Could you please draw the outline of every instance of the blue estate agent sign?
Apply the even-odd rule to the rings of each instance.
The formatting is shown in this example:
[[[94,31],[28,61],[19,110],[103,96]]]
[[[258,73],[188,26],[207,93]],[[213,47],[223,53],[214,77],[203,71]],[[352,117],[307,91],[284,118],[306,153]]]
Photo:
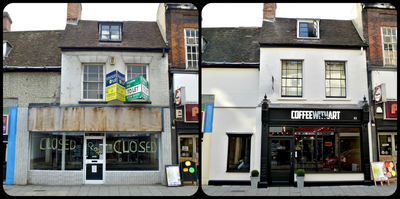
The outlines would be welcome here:
[[[116,99],[120,100],[121,101],[125,101],[125,75],[121,73],[117,70],[114,70],[107,74],[106,75],[106,101],[110,101]]]

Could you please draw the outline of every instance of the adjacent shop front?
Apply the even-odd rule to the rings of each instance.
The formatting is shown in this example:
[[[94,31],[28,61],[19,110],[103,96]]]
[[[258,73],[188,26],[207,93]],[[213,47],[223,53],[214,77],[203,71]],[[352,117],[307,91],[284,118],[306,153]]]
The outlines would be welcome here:
[[[366,123],[368,123],[368,114],[362,107],[350,106],[342,106],[342,108],[338,105],[328,107],[321,105],[308,108],[284,107],[270,107],[264,105],[262,113],[262,128],[260,182],[259,187],[277,186],[286,185],[296,185],[296,169],[303,169],[306,171],[305,186],[328,184],[362,184],[369,183],[370,179],[368,139],[368,131]]]

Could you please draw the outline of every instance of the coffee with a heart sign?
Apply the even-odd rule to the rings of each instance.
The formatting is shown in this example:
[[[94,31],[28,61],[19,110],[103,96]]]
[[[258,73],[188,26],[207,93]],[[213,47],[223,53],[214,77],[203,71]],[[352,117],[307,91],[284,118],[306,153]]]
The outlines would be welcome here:
[[[144,77],[140,76],[136,77],[125,82],[126,90],[126,100],[127,102],[132,101],[138,99],[143,99],[147,101],[149,101],[149,89],[148,82]]]

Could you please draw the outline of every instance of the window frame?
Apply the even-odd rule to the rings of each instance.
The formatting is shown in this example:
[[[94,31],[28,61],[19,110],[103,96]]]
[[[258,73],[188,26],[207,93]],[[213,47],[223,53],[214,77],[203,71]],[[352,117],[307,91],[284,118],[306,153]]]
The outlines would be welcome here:
[[[199,37],[199,29],[193,28],[184,28],[184,36],[185,54],[185,63],[186,69],[191,68],[199,68],[199,60],[200,62],[199,55],[199,39],[200,41],[201,37]],[[194,39],[194,44],[189,44],[187,43],[188,37],[186,33],[188,31],[193,31],[191,30],[197,31],[197,35],[195,35]],[[189,60],[188,57],[188,52],[187,48],[190,46],[191,47],[195,47],[196,49],[196,53],[191,52],[191,57],[193,57],[193,54],[196,54],[197,59],[194,60],[194,59]],[[189,61],[193,62],[197,62],[197,67],[191,66],[189,68]]]
[[[321,21],[317,19],[298,19],[297,22],[297,38],[306,39],[320,39],[319,22]],[[315,32],[316,36],[311,36],[303,37],[305,36],[300,36],[300,24],[303,23],[307,23],[307,33],[308,33],[310,28],[309,25],[310,24],[314,27],[312,27],[314,31],[315,29]]]
[[[303,97],[303,89],[304,91],[303,84],[304,86],[303,78],[304,74],[303,73],[304,60],[281,60],[281,82],[280,91],[281,97],[299,97],[299,98]],[[301,88],[300,96],[299,94],[295,95],[289,95],[283,94],[283,82],[284,78],[285,78],[286,81],[285,88],[294,88],[294,86],[287,86],[288,79],[289,80],[296,79],[298,82],[300,78],[301,83],[300,90]],[[283,77],[283,66],[284,62],[297,62],[297,70],[296,68],[297,73],[297,78]],[[298,65],[300,61],[301,63],[301,78],[298,77],[299,76],[299,72]],[[299,93],[299,87],[297,84],[297,93]],[[288,70],[286,67],[285,72],[286,70],[286,76],[287,76],[287,72]]]
[[[146,68],[145,75],[146,73],[146,77],[145,77],[148,82],[150,82],[149,77],[149,65],[147,64],[126,64],[126,70],[125,72],[126,76],[126,80],[127,82],[129,80],[133,78],[128,79],[128,67],[132,67],[130,66],[137,67],[144,67]]]
[[[347,61],[328,61],[326,60],[324,64],[325,70],[325,98],[347,98],[347,93],[348,91],[347,86],[348,88],[347,75]],[[343,64],[344,70],[343,68],[344,76],[345,76],[343,80],[341,77],[337,78],[334,78],[330,77],[329,80],[339,80],[340,82],[344,80],[345,85],[344,88],[344,96],[332,96],[332,94],[328,96],[327,93],[327,88],[339,88],[342,89],[341,82],[339,87],[332,87],[330,82],[330,86],[328,87],[327,86],[327,80],[328,82],[327,73],[327,63],[329,63],[330,62],[342,62]],[[337,71],[339,70],[330,70],[330,72],[333,71]],[[343,70],[341,70],[338,71],[342,71]],[[329,92],[332,93],[332,91]]]
[[[381,27],[381,33],[382,51],[383,65],[386,66],[397,66],[397,31],[397,27],[388,27],[384,26],[386,27]],[[389,54],[391,52],[393,56],[388,58],[385,57],[385,45],[391,45],[392,49],[393,50],[388,50]],[[393,40],[393,35],[391,34],[392,35],[385,34],[384,36],[384,29],[388,30],[390,30],[391,33],[394,28],[396,31],[396,41]],[[389,62],[392,58],[394,63],[395,64],[388,64],[385,59],[389,59]],[[385,37],[389,37],[391,41],[389,42],[385,42]],[[393,57],[396,56],[395,58]],[[395,44],[396,46],[394,46]],[[396,50],[394,50],[395,48]]]
[[[94,64],[96,63],[90,63],[92,64],[82,64],[81,71],[81,101],[105,101],[105,78],[106,74],[105,69],[105,64],[103,63]],[[103,77],[102,86],[103,90],[102,95],[102,99],[85,99],[84,96],[84,85],[85,81],[84,80],[85,70],[85,66],[102,66],[103,68]]]
[[[120,43],[122,40],[122,35],[123,23],[121,22],[98,22],[98,28],[99,38],[99,42],[109,42]],[[112,40],[111,37],[112,34],[111,33],[112,26],[118,26],[119,28],[119,39],[117,40]],[[108,28],[109,34],[109,38],[107,40],[103,39],[102,40],[103,31],[102,26],[109,26],[109,30]]]
[[[245,173],[250,172],[251,164],[251,153],[252,149],[251,145],[252,139],[251,141],[252,133],[227,133],[228,139],[228,144],[227,157],[226,168],[226,172],[230,172]],[[234,170],[230,169],[229,166],[229,161],[230,143],[230,138],[232,137],[237,137],[246,138],[250,138],[249,141],[248,140],[250,146],[249,147],[249,168],[247,169],[243,169],[243,171],[238,171],[238,169]],[[247,148],[246,145],[245,148]]]

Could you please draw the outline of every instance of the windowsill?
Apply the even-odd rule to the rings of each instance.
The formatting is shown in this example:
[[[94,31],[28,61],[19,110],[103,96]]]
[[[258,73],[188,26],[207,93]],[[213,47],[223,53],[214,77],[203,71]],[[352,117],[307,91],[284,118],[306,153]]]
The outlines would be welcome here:
[[[287,97],[280,97],[282,98],[277,98],[278,101],[306,101],[306,98],[301,98]]]
[[[124,104],[133,104],[137,103],[144,104],[150,104],[153,102],[149,101],[131,101],[129,102],[124,102]]]
[[[301,39],[310,40],[318,40],[321,38],[317,37],[297,37],[297,39]]]
[[[324,98],[323,101],[350,101],[353,99],[347,98]]]
[[[247,171],[227,171],[225,172],[232,173],[248,173],[251,171],[249,170]]]
[[[78,101],[78,104],[106,104],[109,102],[103,101]]]

